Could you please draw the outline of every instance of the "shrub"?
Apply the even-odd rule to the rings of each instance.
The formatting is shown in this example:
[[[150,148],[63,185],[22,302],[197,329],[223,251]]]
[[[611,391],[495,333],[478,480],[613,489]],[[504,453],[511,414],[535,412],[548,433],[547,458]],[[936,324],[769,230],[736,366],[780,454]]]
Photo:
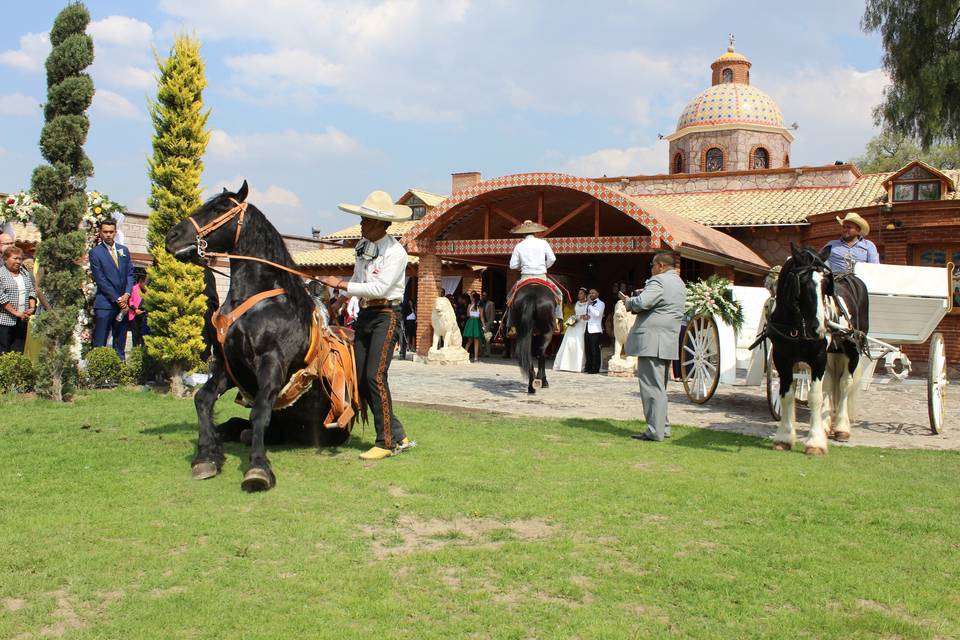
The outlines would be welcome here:
[[[163,372],[161,366],[149,355],[144,347],[135,347],[127,351],[123,372],[122,382],[125,384],[137,384],[141,385],[156,381],[161,378]]]
[[[123,370],[123,364],[115,350],[110,347],[97,347],[92,349],[87,353],[84,380],[86,386],[93,388],[114,387],[120,383]]]
[[[51,352],[46,352],[40,357],[36,367],[35,390],[41,397],[63,401],[69,400],[79,382],[79,373],[76,362],[73,358],[69,347],[64,347]]]
[[[0,392],[6,392],[12,390],[20,393],[34,390],[35,372],[33,365],[29,359],[21,353],[10,352],[0,355]]]

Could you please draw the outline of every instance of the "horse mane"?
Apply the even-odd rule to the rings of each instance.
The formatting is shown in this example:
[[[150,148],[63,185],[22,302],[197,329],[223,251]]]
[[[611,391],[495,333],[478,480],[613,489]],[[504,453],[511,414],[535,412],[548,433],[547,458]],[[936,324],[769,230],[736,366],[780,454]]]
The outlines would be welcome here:
[[[238,245],[235,250],[238,254],[254,256],[285,266],[296,269],[297,267],[280,234],[274,226],[254,204],[247,203],[243,227]],[[279,269],[274,269],[282,287],[295,305],[311,309],[316,305],[301,278]],[[222,193],[209,200],[203,207],[216,206],[222,198],[224,210],[232,205],[229,199],[236,196],[231,193]]]

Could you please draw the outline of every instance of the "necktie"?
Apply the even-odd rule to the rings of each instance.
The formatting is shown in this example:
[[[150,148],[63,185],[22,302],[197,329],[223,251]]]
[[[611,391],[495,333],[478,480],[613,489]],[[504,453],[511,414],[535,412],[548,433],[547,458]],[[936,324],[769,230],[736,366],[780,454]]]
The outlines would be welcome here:
[[[118,259],[117,256],[115,247],[110,247],[110,253],[113,261],[116,267],[119,269]]]

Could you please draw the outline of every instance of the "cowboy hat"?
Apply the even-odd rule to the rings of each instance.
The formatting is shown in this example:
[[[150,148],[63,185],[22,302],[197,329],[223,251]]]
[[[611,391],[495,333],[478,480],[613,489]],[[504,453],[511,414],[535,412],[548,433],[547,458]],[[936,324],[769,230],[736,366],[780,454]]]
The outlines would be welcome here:
[[[346,212],[368,218],[392,222],[408,220],[412,214],[411,208],[404,205],[394,204],[393,200],[387,192],[378,190],[370,193],[360,205],[342,203],[338,205],[339,209]]]
[[[510,230],[510,233],[517,234],[534,234],[543,232],[547,230],[546,226],[534,222],[530,220],[525,220],[521,223]]]
[[[861,236],[865,237],[869,234],[870,230],[869,224],[866,220],[856,213],[852,212],[848,212],[842,220],[839,216],[835,219],[842,225],[848,222],[855,224],[860,228]]]

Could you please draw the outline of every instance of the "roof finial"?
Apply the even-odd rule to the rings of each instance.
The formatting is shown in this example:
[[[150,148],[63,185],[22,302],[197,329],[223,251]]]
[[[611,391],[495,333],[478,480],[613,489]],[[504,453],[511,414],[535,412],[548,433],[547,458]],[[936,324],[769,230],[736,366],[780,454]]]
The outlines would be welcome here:
[[[730,52],[734,52],[735,46],[735,37],[733,33],[729,33],[728,35],[729,39],[728,51]]]

